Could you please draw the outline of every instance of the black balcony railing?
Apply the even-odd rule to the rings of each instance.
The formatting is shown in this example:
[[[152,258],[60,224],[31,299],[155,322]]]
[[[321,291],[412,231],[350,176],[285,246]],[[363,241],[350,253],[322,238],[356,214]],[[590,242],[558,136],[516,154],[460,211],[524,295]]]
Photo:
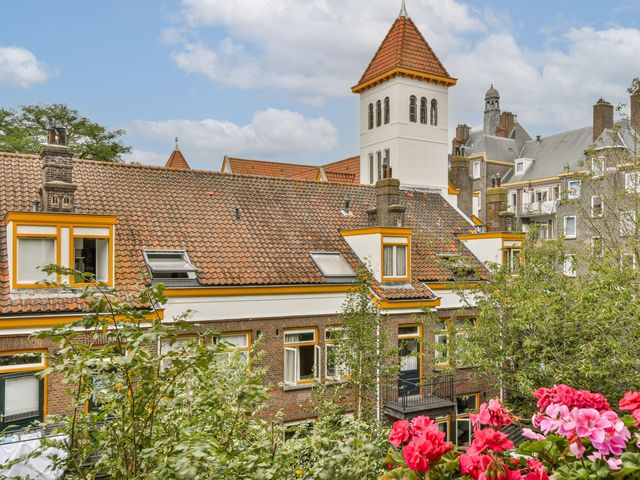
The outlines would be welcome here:
[[[383,387],[383,398],[384,406],[391,409],[402,412],[425,410],[451,405],[455,402],[454,380],[453,375],[445,374],[423,379],[418,379],[415,381],[409,381],[402,379],[391,380],[385,383]]]

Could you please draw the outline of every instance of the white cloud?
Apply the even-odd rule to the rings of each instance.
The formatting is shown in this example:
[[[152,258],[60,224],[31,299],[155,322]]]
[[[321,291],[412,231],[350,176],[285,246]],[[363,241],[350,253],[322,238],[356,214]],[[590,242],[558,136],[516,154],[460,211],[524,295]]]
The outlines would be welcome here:
[[[163,166],[166,162],[170,154],[168,153],[164,155],[145,150],[133,149],[130,153],[122,155],[124,161],[130,163],[137,163],[150,165]]]
[[[545,134],[587,125],[591,122],[591,106],[601,95],[612,102],[625,101],[627,84],[638,75],[637,53],[640,49],[640,29],[614,27],[597,30],[590,27],[568,29],[563,32],[554,31],[553,42],[541,37],[541,46],[532,49],[525,47],[518,39],[518,24],[503,13],[490,8],[476,9],[459,0],[412,0],[408,5],[410,14],[451,74],[460,80],[451,93],[450,117],[452,126],[460,122],[478,125],[482,118],[484,93],[492,82],[501,92],[503,109],[514,111],[532,134]],[[326,97],[347,97],[395,18],[400,1],[370,0],[364,5],[362,0],[240,0],[223,2],[218,0],[181,0],[180,27],[191,35],[175,45],[171,56],[178,67],[192,74],[203,74],[214,81],[242,88],[276,87],[296,98],[321,106]],[[211,44],[203,40],[210,28],[225,34],[224,40]]]
[[[0,46],[0,87],[5,86],[16,86],[26,88],[36,84],[41,83],[47,80],[48,74],[43,64],[37,59],[33,53],[26,49],[18,47],[4,47]]]
[[[251,123],[244,125],[213,119],[194,120],[180,119],[158,121],[138,120],[125,125],[129,136],[140,138],[147,142],[166,143],[168,139],[179,137],[181,149],[193,167],[210,169],[218,168],[224,155],[279,159],[286,160],[305,155],[330,151],[338,145],[338,131],[326,118],[306,118],[300,113],[272,108],[254,113]],[[145,152],[134,152],[134,158],[142,163],[162,164],[160,157],[165,161],[168,154],[144,159]]]

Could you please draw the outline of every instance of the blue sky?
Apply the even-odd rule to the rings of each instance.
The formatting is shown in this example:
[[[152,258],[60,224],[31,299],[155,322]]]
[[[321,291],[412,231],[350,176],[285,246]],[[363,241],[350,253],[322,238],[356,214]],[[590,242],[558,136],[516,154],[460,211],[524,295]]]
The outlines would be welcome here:
[[[12,108],[22,104],[63,102],[79,110],[83,115],[114,128],[127,128],[126,142],[134,147],[133,160],[161,165],[171,151],[174,136],[180,136],[182,149],[194,168],[218,169],[224,154],[307,163],[320,163],[350,156],[358,151],[358,97],[349,92],[398,13],[400,0],[150,0],[95,2],[69,0],[55,4],[43,1],[6,2],[0,32],[0,106]],[[407,0],[407,9],[452,75],[460,80],[450,95],[450,125],[465,122],[477,127],[481,121],[483,93],[492,82],[501,92],[503,109],[514,111],[532,135],[545,134],[589,125],[592,104],[600,95],[615,103],[626,101],[625,87],[640,73],[640,6],[637,1],[552,1]]]

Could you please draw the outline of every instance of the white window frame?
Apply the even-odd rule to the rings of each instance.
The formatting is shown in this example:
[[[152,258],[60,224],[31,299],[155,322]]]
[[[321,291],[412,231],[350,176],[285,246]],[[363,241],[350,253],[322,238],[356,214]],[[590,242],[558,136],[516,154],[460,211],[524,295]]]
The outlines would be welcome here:
[[[249,354],[251,347],[251,338],[252,336],[250,331],[236,331],[232,332],[222,332],[213,340],[217,343],[226,343],[227,347],[221,355],[225,355],[227,358],[231,358],[237,351],[240,358],[247,363],[249,362]],[[238,337],[242,335],[245,339],[245,346],[238,346],[225,340],[225,338]]]
[[[625,172],[624,176],[625,184],[625,189],[627,193],[640,193],[640,176],[639,172],[633,171],[635,172]]]
[[[547,187],[538,187],[534,189],[534,198],[535,202],[542,204],[544,202],[549,200],[549,188]]]
[[[520,162],[516,162],[515,167],[515,174],[518,175],[524,173],[524,162],[522,161],[518,161]]]
[[[564,237],[568,239],[573,239],[577,238],[577,217],[574,215],[564,216],[564,224],[563,222],[564,230],[563,228]],[[567,220],[572,218],[574,222],[574,229],[573,234],[569,234],[567,230]]]
[[[348,339],[344,335],[344,327],[327,327],[325,330],[325,356],[324,360],[325,372],[325,378],[336,381],[344,380],[350,377],[350,373],[348,365],[340,364],[336,363],[335,368],[335,375],[330,375],[329,372],[330,349],[335,346],[335,340],[328,337],[328,332],[342,332],[342,340]]]
[[[482,196],[481,198],[482,193],[481,191],[477,191],[472,193],[472,215],[477,216],[475,217],[479,218],[482,204]]]
[[[568,180],[567,185],[567,198],[570,199],[577,199],[580,197],[581,189],[581,181],[579,180]]]
[[[518,190],[509,190],[508,195],[508,211],[510,212],[514,212],[514,214],[517,210],[518,204]]]
[[[604,200],[602,195],[594,195],[592,196],[591,197],[591,218],[602,218],[604,215]],[[596,215],[594,207],[595,207],[595,199],[599,199],[598,198],[600,199],[600,206],[601,210],[600,214]]]
[[[572,278],[576,278],[576,273],[575,254],[565,254],[563,262],[563,272],[565,276]]]
[[[16,234],[16,250],[13,254],[16,256],[15,265],[16,270],[15,274],[16,284],[18,286],[29,286],[36,285],[42,282],[56,280],[56,274],[47,275],[44,271],[39,271],[40,278],[28,279],[21,278],[22,269],[20,265],[22,249],[21,241],[48,241],[53,242],[53,258],[48,262],[38,266],[44,266],[50,264],[60,265],[58,240],[58,236],[40,235],[28,235]]]
[[[599,156],[597,157],[593,157],[591,163],[591,168],[593,176],[597,178],[604,176],[605,170],[605,156]]]
[[[314,383],[320,380],[321,348],[318,344],[318,333],[316,327],[312,328],[297,328],[284,330],[283,334],[284,350],[284,384],[290,386],[301,385]],[[299,347],[314,346],[314,357],[313,378],[309,379],[300,379],[300,358]],[[286,336],[293,333],[313,333],[313,340],[298,342],[287,342]],[[288,358],[292,359],[294,368],[293,379],[288,375]]]
[[[636,225],[636,211],[620,211],[620,237],[626,237],[630,236],[635,235],[637,226]],[[626,228],[630,225],[632,228],[630,229]],[[624,217],[630,217],[626,219]]]
[[[480,179],[481,177],[481,162],[479,160],[472,162],[472,178],[475,179]]]
[[[382,275],[383,279],[404,279],[409,277],[409,244],[407,243],[403,244],[388,242],[383,243],[382,260]],[[397,252],[399,248],[405,248],[405,275],[399,275],[398,273]],[[387,263],[385,254],[386,248],[392,248],[392,260],[391,275],[386,274]]]

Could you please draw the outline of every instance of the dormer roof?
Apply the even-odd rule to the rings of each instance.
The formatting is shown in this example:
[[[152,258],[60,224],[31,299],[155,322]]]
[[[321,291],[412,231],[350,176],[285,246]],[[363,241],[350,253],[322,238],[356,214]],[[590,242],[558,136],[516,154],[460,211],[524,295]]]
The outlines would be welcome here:
[[[396,19],[356,86],[352,88],[353,93],[358,93],[394,76],[406,76],[451,86],[456,84],[456,79],[451,77],[435,53],[424,38],[411,18],[401,12],[400,16]]]

